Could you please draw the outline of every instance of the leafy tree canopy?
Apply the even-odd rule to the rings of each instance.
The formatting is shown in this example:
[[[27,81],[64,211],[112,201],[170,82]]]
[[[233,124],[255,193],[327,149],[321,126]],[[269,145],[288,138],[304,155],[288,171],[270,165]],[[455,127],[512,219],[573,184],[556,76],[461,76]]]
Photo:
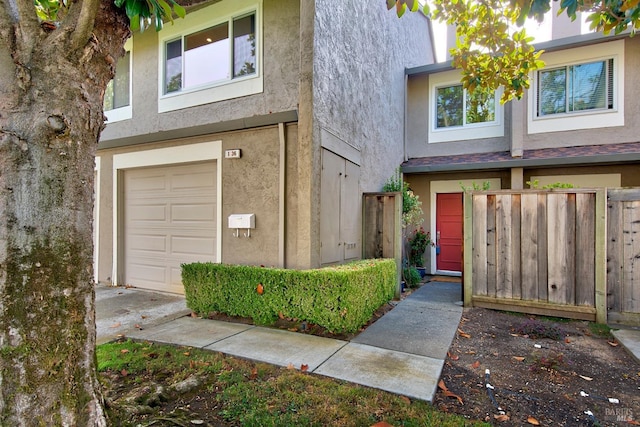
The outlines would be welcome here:
[[[529,88],[529,73],[543,67],[545,63],[539,59],[543,51],[536,51],[532,44],[533,38],[527,35],[523,25],[528,18],[542,21],[544,16],[550,9],[550,0],[431,0],[422,7],[419,0],[386,0],[388,9],[395,8],[399,18],[407,11],[421,11],[430,17],[456,27],[457,45],[451,49],[452,65],[462,70],[462,84],[469,90],[480,89],[493,92],[502,86],[504,90],[501,103],[521,98],[525,90]],[[559,14],[566,13],[573,21],[579,12],[587,12],[591,30],[608,34],[619,34],[629,29],[632,37],[640,26],[640,0],[560,0]]]
[[[162,30],[164,20],[173,22],[173,13],[182,19],[187,14],[183,7],[173,0],[166,1],[164,0],[113,0],[116,6],[124,9],[130,21],[130,27],[132,31],[143,31],[152,24],[154,24],[156,31]],[[70,0],[34,0],[34,3],[38,17],[42,22],[54,22],[63,20],[69,10]]]

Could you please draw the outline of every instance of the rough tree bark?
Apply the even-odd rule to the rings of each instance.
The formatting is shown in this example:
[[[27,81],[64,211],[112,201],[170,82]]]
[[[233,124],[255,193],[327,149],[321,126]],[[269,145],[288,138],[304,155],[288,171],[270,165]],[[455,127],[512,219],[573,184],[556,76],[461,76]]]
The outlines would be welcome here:
[[[0,0],[0,324],[0,426],[55,425],[82,426],[107,425],[96,375],[95,348],[95,311],[92,266],[92,240],[94,157],[98,139],[103,126],[103,94],[129,33],[127,17],[108,0],[86,0],[73,2],[58,26],[38,23],[32,0]]]

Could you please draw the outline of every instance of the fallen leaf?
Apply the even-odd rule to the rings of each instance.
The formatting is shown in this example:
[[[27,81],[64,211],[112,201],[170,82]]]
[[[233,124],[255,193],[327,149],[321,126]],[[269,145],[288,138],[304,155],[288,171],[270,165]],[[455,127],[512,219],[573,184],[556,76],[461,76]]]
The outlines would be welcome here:
[[[145,315],[141,315],[141,318],[144,319],[148,318],[149,317]]]
[[[184,352],[183,355],[188,357],[189,355],[190,357],[190,353],[188,352]]]
[[[372,425],[371,427],[393,427],[392,425],[384,421],[380,421]]]
[[[619,344],[616,342],[607,341],[609,345],[611,345],[613,347],[617,347]]]
[[[260,283],[259,283],[256,288],[256,290],[259,295],[263,295],[264,291],[264,286]]]
[[[135,324],[134,327],[137,329],[141,330],[143,329],[139,324]]]
[[[287,367],[287,369],[292,370],[296,369],[295,368],[295,366],[291,363],[289,363]]]
[[[626,419],[627,424],[634,425],[640,425],[640,422],[636,421],[637,420],[632,420],[628,419],[627,421]]]
[[[189,422],[194,425],[202,425],[204,424],[204,420],[196,419],[192,420]]]
[[[282,312],[279,312],[278,315],[279,319],[283,320],[284,318],[284,316]]]
[[[450,359],[454,361],[455,361],[459,360],[459,356],[454,354],[451,354],[449,351],[447,354]]]
[[[461,397],[449,391],[445,384],[443,380],[439,380],[438,386],[443,392],[447,397],[456,398],[462,406],[463,402],[463,401]]]
[[[300,370],[303,372],[309,371],[308,370],[308,364],[301,364],[301,366]]]
[[[525,357],[515,356],[512,357],[516,360],[516,361],[521,362],[525,360]]]
[[[471,368],[478,369],[476,368],[480,367],[480,361],[476,360],[471,366],[473,367]]]
[[[497,421],[502,422],[507,421],[511,418],[508,415],[504,414],[500,414],[498,415],[494,415],[494,417]]]
[[[192,311],[191,316],[192,318],[196,318],[198,317],[197,313],[193,312]]]
[[[460,336],[464,337],[465,338],[471,338],[471,335],[466,333],[459,328],[457,330]]]
[[[120,352],[122,353],[120,354],[124,354],[129,353],[129,350],[127,349],[122,349]]]
[[[522,335],[511,333],[510,334],[511,336],[515,337],[519,337]]]
[[[571,342],[570,338],[566,337],[565,339],[565,343],[571,343]]]
[[[255,380],[257,378],[258,372],[257,368],[255,367],[254,367],[249,378],[252,380]]]
[[[128,373],[125,369],[122,369],[121,372],[120,372],[123,377],[125,377],[129,374]]]
[[[411,400],[408,397],[404,396],[400,396],[401,399],[407,404],[411,404]]]
[[[579,377],[587,381],[592,381],[593,379],[593,378],[581,375],[579,375]]]
[[[539,421],[533,417],[531,416],[530,415],[527,419],[527,422],[532,425],[540,425]]]
[[[292,328],[288,328],[289,331],[293,332],[297,332],[298,330],[299,329],[294,327]]]
[[[121,326],[121,322],[118,322],[110,326],[112,328],[117,328]]]

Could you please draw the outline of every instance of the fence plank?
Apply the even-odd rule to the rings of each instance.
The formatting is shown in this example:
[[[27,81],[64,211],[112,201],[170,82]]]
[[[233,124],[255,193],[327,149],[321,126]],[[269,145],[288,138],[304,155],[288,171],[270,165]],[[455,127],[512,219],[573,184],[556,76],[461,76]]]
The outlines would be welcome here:
[[[522,244],[521,235],[521,194],[513,194],[511,201],[511,262],[512,270],[511,274],[512,286],[512,298],[520,299],[522,297],[521,266],[522,266],[521,259]]]
[[[622,229],[623,229],[622,202],[608,200],[607,223],[607,307],[610,312],[620,312],[622,309],[621,302],[623,287],[622,288],[623,272],[623,248],[624,243]]]
[[[488,291],[487,286],[487,194],[473,195],[473,251],[473,257],[472,261],[473,265],[473,280],[474,294],[483,295],[487,295]]]
[[[568,297],[571,292],[568,288],[573,286],[570,274],[575,274],[575,270],[571,266],[574,260],[570,249],[573,245],[573,238],[570,233],[575,227],[575,217],[570,220],[571,211],[567,194],[556,194],[550,193],[547,200],[548,242],[548,298],[549,302],[561,304],[570,304]],[[573,221],[573,228],[571,225]]]
[[[579,305],[594,306],[595,302],[595,194],[588,194],[582,193],[576,195],[576,288],[575,303]]]
[[[548,233],[547,210],[547,193],[542,193],[537,195],[538,201],[538,229],[537,233],[538,237],[538,300],[544,301],[548,301]]]
[[[512,250],[511,225],[512,221],[511,212],[511,205],[512,199],[510,194],[501,194],[496,196],[496,270],[497,274],[496,291],[496,296],[504,298],[512,298],[512,262],[511,258]]]
[[[624,227],[623,231],[624,241],[624,251],[623,260],[624,264],[623,273],[624,274],[623,287],[622,312],[640,313],[640,209],[640,201],[630,201],[628,202],[623,202],[623,213]]]
[[[492,296],[496,295],[497,282],[496,259],[497,252],[496,241],[496,196],[491,194],[487,196],[487,226],[486,230],[487,236],[487,295]]]
[[[522,291],[521,298],[527,300],[538,300],[538,215],[538,194],[523,194],[521,198],[521,239],[522,253],[521,251],[522,262],[521,277]]]

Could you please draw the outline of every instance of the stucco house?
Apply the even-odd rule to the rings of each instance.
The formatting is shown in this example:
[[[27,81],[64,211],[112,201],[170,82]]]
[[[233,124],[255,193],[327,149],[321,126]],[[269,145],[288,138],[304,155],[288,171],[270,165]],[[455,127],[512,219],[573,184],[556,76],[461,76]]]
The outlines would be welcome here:
[[[413,191],[421,197],[425,214],[424,228],[430,232],[438,244],[427,253],[429,272],[459,275],[461,270],[463,188],[481,187],[488,182],[490,190],[529,188],[528,182],[540,186],[557,183],[570,183],[577,187],[640,187],[640,76],[637,72],[640,66],[640,40],[627,35],[605,36],[598,34],[581,34],[580,21],[572,22],[562,16],[554,19],[551,40],[537,45],[544,53],[545,68],[531,75],[531,85],[522,100],[499,105],[500,92],[487,99],[471,96],[460,85],[460,72],[452,69],[450,62],[426,65],[407,69],[406,158],[401,168]]]
[[[166,25],[161,32],[148,31],[132,36],[105,97],[107,125],[100,139],[96,161],[95,256],[95,281],[181,293],[180,263],[204,261],[299,268],[311,268],[361,258],[361,193],[379,191],[403,159],[405,96],[405,69],[434,62],[429,20],[417,12],[398,19],[394,13],[361,1],[291,0],[212,0],[190,7],[187,17]]]

